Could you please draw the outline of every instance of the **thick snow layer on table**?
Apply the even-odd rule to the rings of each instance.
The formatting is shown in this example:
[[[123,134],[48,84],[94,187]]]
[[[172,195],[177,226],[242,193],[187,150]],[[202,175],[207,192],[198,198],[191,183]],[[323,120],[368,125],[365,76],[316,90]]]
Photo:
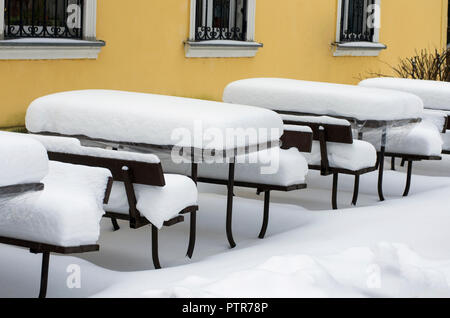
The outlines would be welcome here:
[[[141,143],[155,145],[191,147],[222,150],[254,145],[278,140],[283,132],[283,127],[281,119],[276,113],[258,108],[239,105],[232,105],[216,102],[169,96],[106,90],[87,90],[59,93],[39,98],[32,103],[28,109],[26,117],[26,127],[32,133],[49,132],[67,135],[83,135],[91,138],[119,142]],[[250,140],[246,138],[234,139],[233,134],[235,129],[255,129],[258,140]],[[235,144],[227,144],[228,139],[233,139]],[[220,138],[211,139],[211,134]],[[258,133],[260,128],[264,133]]]
[[[308,172],[308,165],[303,155],[296,149],[283,150],[278,148],[274,148],[246,155],[241,155],[236,158],[235,181],[251,183],[285,186],[291,186],[305,183],[305,179]],[[198,175],[199,177],[223,180],[228,180],[229,165],[225,163],[201,163],[198,168]],[[186,175],[191,175],[191,164],[178,164],[173,162],[169,157],[161,157],[163,168],[165,172],[176,173]]]
[[[441,156],[443,144],[443,141],[440,132],[432,122],[424,121],[403,135],[403,132],[398,132],[394,129],[389,132],[390,137],[387,139],[386,151],[396,153],[429,156]],[[396,138],[396,134],[400,135]]]
[[[137,202],[137,208],[143,216],[147,218],[153,225],[160,229],[162,228],[165,221],[168,221],[177,216],[183,210],[188,207],[198,205],[198,191],[195,183],[188,177],[180,175],[169,174],[165,174],[166,185],[163,187],[159,187],[136,184],[134,186]],[[129,214],[129,207],[125,188],[123,182],[114,182],[109,202],[105,207],[105,211],[125,214]]]
[[[19,184],[34,183],[38,183],[48,174],[48,159],[46,150],[40,143],[30,138],[25,137],[22,135],[4,132],[0,132],[0,187]]]
[[[255,78],[233,82],[225,88],[223,98],[224,102],[256,106],[281,111],[287,111],[354,118],[362,121],[367,120],[394,120],[418,118],[423,109],[423,104],[420,98],[411,94],[389,90],[373,89],[358,86],[327,83],[274,78]]]
[[[282,114],[281,116],[284,121],[294,121],[318,124],[339,125],[346,126],[350,126],[351,124],[347,120],[326,116],[308,116],[288,115]]]
[[[0,203],[0,236],[50,244],[65,247],[73,247],[83,245],[96,244],[100,234],[100,221],[104,213],[103,202],[108,179],[111,175],[109,170],[66,164],[50,161],[50,172],[43,180],[45,188],[36,199],[30,202],[19,198]]]
[[[368,87],[395,90],[415,94],[423,100],[424,106],[426,108],[441,110],[450,110],[450,83],[440,81],[418,80],[412,79],[390,78],[375,78],[362,81],[359,85],[364,87]]]
[[[327,144],[329,166],[335,168],[347,169],[350,170],[355,171],[367,168],[371,168],[375,166],[377,158],[377,154],[375,148],[368,142],[358,140],[354,140],[352,144],[335,143],[329,142]],[[314,140],[311,153],[303,153],[308,162],[309,165],[321,165],[321,158],[320,143]]]
[[[151,163],[158,163],[160,162],[158,157],[152,154],[145,154],[123,151],[115,151],[106,149],[91,147],[86,147],[82,146],[79,140],[75,138],[63,137],[48,136],[32,134],[29,134],[30,137],[35,139],[43,144],[47,151],[52,152],[80,155],[104,158]]]

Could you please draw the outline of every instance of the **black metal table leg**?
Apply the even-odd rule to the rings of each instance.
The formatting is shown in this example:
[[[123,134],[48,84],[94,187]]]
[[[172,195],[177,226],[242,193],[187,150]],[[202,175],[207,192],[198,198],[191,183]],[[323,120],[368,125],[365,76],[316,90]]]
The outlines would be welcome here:
[[[338,173],[334,173],[333,176],[333,181],[332,198],[332,206],[333,210],[337,210],[338,208],[337,201],[337,197],[338,179]]]
[[[269,221],[270,197],[270,191],[266,191],[265,193],[264,200],[264,210],[263,223],[259,236],[260,239],[264,239],[265,237],[268,226]]]
[[[403,195],[403,197],[407,197],[409,194],[411,184],[412,174],[412,169],[413,163],[412,161],[408,161],[407,175],[407,179],[405,189]]]
[[[391,159],[391,170],[394,171],[396,170],[396,159],[397,158],[393,157]]]
[[[48,252],[44,252],[42,258],[41,278],[39,298],[46,298],[47,293],[48,279],[49,265],[50,253]]]
[[[237,247],[233,237],[232,228],[232,221],[233,199],[234,182],[235,172],[235,163],[234,161],[229,164],[229,175],[227,189],[228,187],[227,201],[227,205],[226,226],[226,230],[227,238],[231,248]]]
[[[153,225],[151,225],[152,239],[152,258],[155,269],[161,269],[160,260],[159,260],[158,241],[158,228],[157,228]]]
[[[118,223],[116,218],[111,218],[112,223],[114,231],[116,231],[120,230],[120,227]]]
[[[190,230],[189,243],[188,247],[187,256],[190,258],[194,257],[193,256],[196,240],[196,216],[197,212],[195,211],[190,214]],[[193,161],[191,167],[192,180],[197,184],[198,176],[198,164]]]
[[[356,206],[357,204],[359,194],[360,176],[361,175],[355,175],[354,189],[352,201],[352,205]]]
[[[381,150],[378,156],[379,166],[378,185],[378,193],[380,201],[385,201],[384,195],[383,192],[383,182],[384,170],[385,150],[385,146],[383,146],[382,145]]]

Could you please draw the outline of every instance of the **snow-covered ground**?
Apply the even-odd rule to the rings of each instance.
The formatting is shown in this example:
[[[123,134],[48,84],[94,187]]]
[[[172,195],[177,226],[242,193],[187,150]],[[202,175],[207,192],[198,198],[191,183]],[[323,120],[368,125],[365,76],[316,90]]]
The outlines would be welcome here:
[[[450,157],[441,162],[419,163],[417,173],[429,176],[414,175],[410,198],[401,198],[405,179],[404,172],[386,171],[385,186],[386,202],[378,203],[376,193],[376,173],[362,177],[360,202],[357,208],[350,207],[352,184],[353,179],[345,176],[340,177],[339,211],[330,211],[331,180],[312,172],[308,181],[310,189],[289,193],[273,193],[270,223],[266,240],[257,239],[262,219],[262,200],[249,190],[240,189],[236,191],[234,214],[234,232],[238,247],[230,251],[225,236],[225,188],[200,184],[200,210],[198,220],[198,239],[193,260],[185,259],[188,237],[188,222],[162,230],[160,237],[160,257],[164,269],[156,271],[152,267],[149,228],[130,230],[123,221],[121,231],[113,232],[109,220],[102,220],[101,252],[75,256],[54,256],[51,260],[49,287],[49,297],[382,297],[450,297]],[[36,297],[38,290],[41,258],[22,249],[0,245],[0,297]],[[82,288],[68,288],[67,281],[79,267]]]

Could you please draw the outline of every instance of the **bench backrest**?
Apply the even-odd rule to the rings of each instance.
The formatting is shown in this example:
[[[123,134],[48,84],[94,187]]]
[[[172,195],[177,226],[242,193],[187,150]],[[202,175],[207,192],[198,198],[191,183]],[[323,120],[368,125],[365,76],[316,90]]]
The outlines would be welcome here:
[[[305,132],[285,130],[283,135],[281,138],[281,149],[285,149],[285,150],[293,148],[297,148],[300,152],[304,152],[309,153],[312,151],[312,147],[313,135],[311,132]]]
[[[343,125],[324,123],[320,123],[304,121],[295,119],[297,120],[284,120],[285,125],[294,125],[307,126],[311,128],[313,132],[313,139],[319,142],[323,131],[323,136],[326,142],[333,142],[338,143],[353,144],[353,134],[352,129],[350,125]]]
[[[166,185],[163,171],[161,163],[151,163],[99,157],[71,154],[52,152],[47,152],[50,160],[73,164],[95,167],[105,168],[111,171],[114,181],[129,182],[133,184],[138,184],[162,187]]]

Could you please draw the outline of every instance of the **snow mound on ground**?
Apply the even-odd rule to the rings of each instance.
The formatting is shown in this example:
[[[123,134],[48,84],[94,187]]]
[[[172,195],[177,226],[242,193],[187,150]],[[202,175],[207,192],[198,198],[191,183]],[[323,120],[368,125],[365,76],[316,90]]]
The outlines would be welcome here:
[[[142,293],[147,297],[236,297],[240,298],[289,297],[423,297],[450,297],[450,261],[430,261],[422,258],[405,245],[386,243],[380,243],[371,248],[367,247],[353,248],[337,254],[326,256],[293,255],[275,256],[258,266],[242,271],[235,272],[216,280],[210,280],[197,276],[190,276],[167,290],[152,290]]]

